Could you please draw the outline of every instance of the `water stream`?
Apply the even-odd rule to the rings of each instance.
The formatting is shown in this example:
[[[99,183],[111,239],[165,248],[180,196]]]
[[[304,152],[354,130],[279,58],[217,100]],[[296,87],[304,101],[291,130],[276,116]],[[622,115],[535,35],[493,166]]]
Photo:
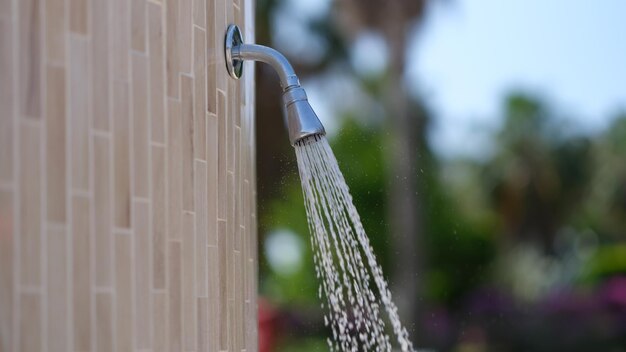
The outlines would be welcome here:
[[[325,313],[325,324],[332,330],[332,337],[327,340],[331,351],[391,351],[393,345],[404,351],[415,351],[406,330],[401,323],[387,283],[364,230],[345,181],[332,151],[325,137],[321,136],[314,136],[298,141],[295,147],[313,248],[316,273],[320,282],[319,294]],[[391,326],[390,330],[386,325],[387,321]]]

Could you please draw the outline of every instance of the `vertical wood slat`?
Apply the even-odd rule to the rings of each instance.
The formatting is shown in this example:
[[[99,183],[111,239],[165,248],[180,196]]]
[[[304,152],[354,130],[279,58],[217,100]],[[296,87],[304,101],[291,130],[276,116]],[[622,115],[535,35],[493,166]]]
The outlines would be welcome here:
[[[196,160],[195,165],[196,176],[195,181],[195,206],[196,212],[195,221],[195,247],[196,265],[195,263],[196,276],[195,280],[196,284],[196,295],[199,297],[206,297],[208,288],[207,276],[207,241],[208,237],[207,228],[207,166],[205,162]]]
[[[21,261],[20,268],[20,282],[24,285],[34,285],[38,286],[41,282],[41,226],[42,198],[41,179],[42,175],[41,164],[40,127],[22,123],[20,127],[20,165],[19,176],[20,182],[20,227],[20,236],[18,237]]]
[[[182,307],[183,329],[183,347],[185,351],[195,351],[197,339],[196,335],[197,331],[196,323],[197,315],[196,311],[197,305],[195,282],[196,277],[195,274],[195,214],[188,212],[183,212],[183,229],[181,249],[182,273]]]
[[[88,0],[70,0],[70,31],[76,33],[83,34],[87,34],[88,28],[88,7],[89,5]]]
[[[182,199],[182,192],[183,188],[182,181],[182,135],[181,106],[180,102],[172,99],[168,99],[168,154],[167,158],[168,198],[168,237],[172,239],[179,239],[181,235],[181,213],[183,208]]]
[[[42,337],[41,300],[41,294],[37,293],[22,293],[20,299],[20,314],[21,314],[19,322],[21,334],[20,333],[19,347],[19,351],[40,351],[43,345]]]
[[[4,308],[0,310],[0,348],[3,352],[12,350],[13,334],[13,318],[15,314],[14,299],[13,295],[16,279],[14,275],[15,260],[15,256],[13,252],[15,238],[16,234],[14,228],[10,224],[13,222],[14,212],[13,206],[14,196],[13,192],[0,190],[0,240],[3,244],[0,248],[0,306]]]
[[[206,161],[206,136],[207,132],[206,125],[207,113],[206,78],[206,44],[205,31],[198,28],[194,28],[194,104],[193,108],[194,122],[194,133],[193,137],[194,149],[194,157]]]
[[[206,13],[205,6],[207,6],[207,0],[193,0],[193,24],[203,29],[207,28],[206,27]],[[208,1],[209,3],[210,5],[210,1]]]
[[[4,16],[9,17],[12,15],[12,7],[11,0],[0,0],[0,16]]]
[[[72,255],[72,276],[73,290],[72,294],[73,310],[74,349],[82,351],[89,350],[91,345],[91,332],[90,328],[91,320],[91,278],[90,257],[91,235],[90,231],[91,227],[90,222],[90,199],[83,196],[74,196],[72,199],[72,209],[73,217],[71,233],[71,241],[73,250]]]
[[[183,350],[182,345],[182,286],[181,249],[180,241],[170,241],[168,251],[168,263],[169,285],[168,289],[169,297],[168,307],[169,311],[169,351],[178,352]]]
[[[65,78],[66,70],[59,67],[47,66],[46,83],[47,92],[46,103],[46,149],[47,153],[46,157],[47,183],[46,187],[47,191],[47,220],[55,222],[62,223],[66,223],[66,168],[67,164],[66,155],[66,82]]]
[[[218,202],[219,184],[218,179],[219,167],[218,154],[219,150],[218,143],[218,117],[214,115],[210,114],[207,118],[207,128],[208,132],[207,137],[207,223],[207,229],[208,233],[207,244],[213,246],[217,246],[218,220]]]
[[[95,262],[95,285],[99,287],[112,287],[112,265],[113,259],[112,248],[113,244],[112,233],[112,198],[111,200],[112,182],[110,170],[112,166],[111,147],[110,137],[93,136],[93,154],[94,200]]]
[[[148,180],[149,168],[149,159],[150,127],[148,113],[148,62],[145,56],[137,54],[132,54],[132,104],[133,144],[132,148],[133,158],[132,166],[133,180],[133,195],[139,197],[147,198],[149,193],[149,184]]]
[[[120,351],[128,351],[133,350],[133,335],[134,331],[133,314],[132,279],[133,281],[132,262],[132,239],[130,235],[125,233],[117,233],[114,235],[115,241],[115,254],[116,258],[115,263],[115,290],[116,294],[115,301],[115,334],[116,346],[115,350]]]
[[[234,231],[236,219],[233,218],[231,209],[234,209],[235,198],[231,196],[227,200],[227,212],[225,242],[225,246],[220,249],[226,253],[225,259],[226,263],[223,273],[226,289],[225,297],[227,314],[228,321],[227,328],[228,337],[227,344],[229,350],[234,350],[235,346],[236,322],[234,305],[235,293],[236,274],[234,262],[235,257],[234,244]],[[234,195],[235,183],[235,177],[231,172],[227,172],[227,194]]]
[[[114,350],[113,336],[113,301],[111,293],[100,292],[95,294],[95,310],[96,322],[95,327],[96,351],[110,351]]]
[[[206,16],[207,22],[214,25],[208,25],[206,29],[207,67],[207,86],[206,90],[207,96],[207,110],[212,113],[217,113],[217,76],[216,67],[221,54],[218,48],[220,28],[215,23],[215,0],[206,0]]]
[[[179,51],[177,54],[179,57],[179,69],[181,73],[192,74],[192,44],[193,46],[192,38],[193,18],[192,13],[193,9],[192,0],[185,0],[183,1],[178,1],[178,24],[179,28],[177,30],[178,37],[177,38]]]
[[[241,211],[242,211],[243,194],[242,190],[244,178],[241,168],[240,147],[240,128],[236,126],[234,128],[234,141],[235,149],[233,153],[233,158],[235,159],[234,164],[235,186],[233,190],[234,194],[234,205],[232,209],[232,218],[234,222],[234,233],[233,240],[234,238],[233,249],[236,251],[241,251],[242,247],[242,233],[241,229],[243,218]]]
[[[134,229],[134,243],[133,247],[135,279],[134,301],[135,316],[142,319],[135,319],[135,349],[150,349],[151,346],[150,335],[152,320],[150,274],[150,250],[151,246],[150,231],[149,208],[148,203],[138,201],[133,203]]]
[[[110,96],[111,80],[110,73],[111,51],[112,47],[110,43],[113,32],[109,28],[110,5],[111,1],[105,1],[93,0],[90,7],[92,22],[91,55],[92,65],[92,90],[93,128],[104,131],[109,131],[111,123],[110,109],[111,101]]]
[[[128,0],[110,0],[109,8],[110,10],[108,18],[109,22],[108,31],[110,42],[111,74],[111,79],[115,81],[128,81],[129,67],[129,51],[131,48],[130,12],[130,6]],[[114,85],[114,93],[117,88]]]
[[[164,292],[153,293],[154,320],[153,323],[153,348],[154,352],[164,352],[169,351],[169,327],[168,323],[169,319],[168,304],[168,294]]]
[[[218,219],[226,219],[227,207],[227,195],[226,191],[227,181],[227,163],[226,158],[227,154],[226,145],[227,147],[226,130],[227,120],[226,99],[224,93],[218,90],[218,106],[217,123],[218,127],[217,130],[217,141],[218,165],[217,170],[218,174],[217,178],[218,208]]]
[[[217,275],[219,279],[218,284],[219,290],[217,300],[218,298],[218,305],[217,320],[219,323],[217,327],[218,331],[219,350],[228,350],[229,346],[229,336],[228,295],[229,294],[227,286],[228,269],[229,267],[227,263],[230,257],[227,249],[227,244],[226,221],[221,219],[218,223],[218,256]]]
[[[220,297],[221,286],[220,282],[219,259],[219,247],[208,246],[207,250],[207,254],[209,265],[209,269],[207,277],[207,281],[209,282],[208,292],[208,307],[209,351],[218,351],[221,343],[220,340],[220,311],[219,307],[221,302]]]
[[[66,8],[66,0],[47,0],[45,6],[45,42],[47,61],[62,64],[65,60],[65,35],[67,23]]]
[[[146,0],[131,0],[131,48],[136,51],[143,53],[146,51]]]
[[[234,95],[236,91],[234,82],[229,82],[226,96],[227,99],[226,103],[230,108],[224,120],[226,137],[225,136],[226,144],[226,171],[236,174],[235,168],[237,159],[235,157],[236,148],[238,147],[235,137],[236,133],[235,118],[238,109],[234,105],[235,100]]]
[[[69,293],[70,281],[70,277],[67,269],[67,245],[69,238],[68,234],[65,228],[52,228],[47,231],[48,240],[47,257],[46,265],[48,278],[47,285],[47,341],[46,343],[50,351],[64,351],[68,350],[70,345],[67,339],[69,335],[70,327],[68,316],[69,316],[69,307],[67,297]]]
[[[152,171],[151,175],[152,179],[152,190],[151,194],[152,204],[152,249],[152,274],[153,278],[152,280],[154,289],[166,289],[166,259],[167,237],[166,219],[167,211],[165,175],[166,175],[166,167],[165,162],[166,158],[164,148],[160,146],[152,146]]]
[[[220,305],[221,303],[220,296],[222,284],[221,283],[219,262],[220,258],[219,253],[219,248],[215,246],[209,246],[207,254],[208,260],[208,267],[207,280],[210,284],[208,286],[208,326],[209,334],[208,338],[210,351],[218,351],[221,344],[221,336],[222,330],[220,329],[221,315]]]
[[[215,81],[216,83],[215,87],[217,90],[226,91],[228,82],[231,79],[228,75],[224,75],[224,71],[219,69],[225,67],[225,58],[220,49],[223,44],[224,36],[224,30],[230,22],[227,16],[227,8],[232,6],[225,1],[213,0],[214,4],[213,20],[214,24],[213,28],[214,40],[211,46],[214,50],[212,51],[216,69]]]
[[[88,45],[86,40],[79,36],[71,35],[69,41],[70,45],[69,92],[69,110],[71,127],[70,129],[72,168],[72,172],[71,176],[73,189],[85,191],[89,189],[89,135],[88,133],[90,124],[89,107],[89,88],[90,70],[88,56]]]
[[[151,140],[155,142],[165,143],[165,81],[164,74],[165,70],[164,53],[163,14],[162,6],[148,1],[147,8],[149,64],[150,87],[149,85],[150,95]]]
[[[114,156],[113,154],[114,186],[114,225],[121,228],[130,228],[130,223],[130,163],[129,153],[130,147],[130,141],[129,128],[130,124],[129,113],[129,92],[128,83],[117,81],[114,84],[113,108]]]
[[[183,190],[182,194],[183,200],[183,210],[194,211],[194,172],[193,168],[194,154],[194,124],[193,83],[193,79],[185,75],[181,75],[181,92],[183,97],[181,106],[182,136],[182,178]]]
[[[24,0],[18,2],[19,14],[19,46],[20,50],[19,55],[21,59],[19,61],[20,111],[23,117],[40,118],[41,112],[41,60],[42,56],[41,41],[41,5],[42,0]]]
[[[167,1],[165,12],[166,23],[165,27],[167,28],[166,35],[166,59],[167,79],[166,77],[167,93],[167,97],[180,98],[180,89],[179,74],[180,70],[179,45],[179,30],[180,32],[178,14],[179,10],[177,1]]]
[[[13,119],[11,118],[14,112],[14,78],[15,64],[13,58],[13,53],[15,45],[13,38],[14,29],[13,31],[11,20],[8,18],[0,18],[0,78],[0,106],[5,117],[0,119],[0,166],[0,180],[5,181],[11,181],[13,177],[14,162],[13,158],[14,142]]]
[[[197,300],[197,305],[196,309],[197,315],[197,339],[197,351],[209,351],[209,343],[210,339],[209,332],[210,326],[208,321],[209,317],[208,310],[208,297],[198,297]]]

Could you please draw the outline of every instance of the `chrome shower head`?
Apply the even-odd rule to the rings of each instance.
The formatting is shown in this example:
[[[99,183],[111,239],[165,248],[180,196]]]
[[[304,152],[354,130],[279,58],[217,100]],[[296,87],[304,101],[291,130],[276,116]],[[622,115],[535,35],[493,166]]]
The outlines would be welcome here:
[[[294,145],[300,140],[307,137],[315,135],[325,135],[325,130],[309,103],[304,89],[299,86],[294,86],[284,91],[283,96],[283,101],[285,108],[290,143]]]
[[[229,75],[235,79],[239,79],[243,73],[243,60],[249,60],[265,62],[273,67],[279,75],[281,87],[283,88],[283,101],[289,135],[290,143],[295,146],[298,141],[310,136],[325,135],[325,130],[309,103],[304,89],[300,86],[299,81],[292,67],[283,55],[271,48],[259,45],[249,44],[244,44],[238,27],[234,25],[229,25],[225,39],[225,49],[226,67]]]

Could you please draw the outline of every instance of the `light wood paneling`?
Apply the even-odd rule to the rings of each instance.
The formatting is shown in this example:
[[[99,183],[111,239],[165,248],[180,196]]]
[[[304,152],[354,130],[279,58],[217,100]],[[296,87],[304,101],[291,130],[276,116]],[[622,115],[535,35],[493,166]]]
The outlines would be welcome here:
[[[115,290],[116,294],[115,301],[115,330],[116,342],[115,346],[117,351],[129,351],[133,350],[133,335],[134,331],[133,312],[133,299],[132,294],[133,284],[132,255],[132,239],[131,234],[120,232],[114,235],[116,260],[115,261]]]
[[[21,264],[20,269],[20,282],[26,286],[39,286],[41,282],[41,215],[42,211],[41,178],[43,174],[41,168],[41,143],[40,128],[23,122],[20,131],[20,168],[19,172],[20,188],[19,196],[20,212],[20,235],[15,237],[19,242]]]
[[[113,244],[112,235],[112,212],[111,193],[112,189],[111,164],[111,147],[110,138],[107,136],[96,135],[93,139],[94,157],[93,167],[94,187],[94,201],[95,253],[95,285],[99,287],[107,288],[112,286],[112,267],[113,259],[112,248]]]
[[[148,198],[149,188],[149,162],[150,130],[148,114],[148,62],[145,56],[133,53],[132,58],[132,116],[133,124],[132,128],[133,134],[133,149],[132,170],[134,175],[133,180],[133,195],[138,197]]]
[[[42,51],[42,29],[41,12],[42,0],[24,0],[18,2],[18,13],[15,18],[19,24],[19,44],[19,52],[20,60],[18,60],[20,69],[18,78],[20,90],[19,98],[20,104],[20,111],[23,116],[34,118],[40,118],[41,112],[41,63],[43,58]]]
[[[112,315],[113,305],[112,294],[107,292],[95,293],[95,319],[96,351],[113,351],[114,342],[113,337],[113,319]]]
[[[12,338],[12,328],[15,305],[14,289],[16,285],[14,277],[14,269],[16,265],[16,255],[13,251],[15,247],[14,239],[15,237],[15,229],[13,225],[14,212],[13,205],[13,196],[11,191],[0,190],[0,244],[0,284],[0,304],[3,308],[0,312],[0,349],[3,351],[9,351],[13,349]]]
[[[47,91],[46,106],[46,145],[47,155],[46,159],[47,181],[47,217],[49,221],[61,223],[66,223],[66,200],[67,196],[66,181],[66,170],[67,166],[66,159],[66,112],[66,94],[65,69],[60,67],[48,66],[46,78]]]
[[[110,113],[110,85],[111,81],[110,72],[110,38],[113,33],[109,28],[109,23],[110,1],[94,1],[90,9],[91,11],[92,25],[91,50],[93,70],[92,85],[93,119],[92,126],[96,129],[107,131],[110,129],[111,120]]]
[[[166,289],[166,261],[167,233],[166,220],[167,212],[165,174],[166,169],[164,148],[160,146],[152,146],[152,190],[151,194],[152,200],[152,240],[153,248],[152,255],[153,289]]]
[[[12,116],[14,112],[14,103],[15,97],[14,86],[15,66],[13,58],[14,48],[13,31],[11,18],[4,18],[0,17],[0,78],[0,106],[4,110],[0,119],[0,166],[0,180],[5,181],[10,181],[13,177],[14,162],[13,161],[14,133]]]
[[[242,12],[253,7],[244,1],[184,0],[16,0],[1,1],[0,12],[0,246],[0,351],[257,351],[256,330],[256,243],[253,94],[253,71],[246,72],[251,78],[235,82],[225,73],[222,46],[226,25],[246,17]],[[246,33],[254,23],[238,23]]]
[[[90,257],[91,238],[90,227],[90,199],[83,196],[74,196],[72,200],[72,211],[73,215],[71,240],[73,249],[72,254],[72,272],[73,292],[72,296],[73,310],[74,347],[80,351],[89,350],[91,345],[91,331],[90,327],[91,317],[91,280]]]
[[[68,338],[70,329],[69,318],[69,303],[67,298],[69,293],[70,283],[70,277],[68,271],[68,258],[67,251],[69,238],[65,227],[50,227],[47,231],[47,243],[48,245],[47,254],[47,344],[50,351],[66,351],[70,348]]]
[[[131,201],[130,182],[131,165],[130,164],[130,134],[129,91],[128,82],[114,81],[113,110],[114,153],[113,158],[114,182],[114,223],[116,227],[125,228],[130,228],[130,205]]]

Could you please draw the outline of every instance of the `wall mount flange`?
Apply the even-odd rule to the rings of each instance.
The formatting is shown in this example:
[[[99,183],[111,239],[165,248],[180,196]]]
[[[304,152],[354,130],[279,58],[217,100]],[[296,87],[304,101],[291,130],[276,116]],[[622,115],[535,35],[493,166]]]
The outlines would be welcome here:
[[[247,60],[264,62],[272,67],[278,75],[283,92],[283,104],[286,115],[290,142],[293,146],[299,141],[309,136],[324,135],[325,129],[309,104],[305,91],[300,85],[298,78],[288,60],[280,53],[272,48],[255,44],[244,44],[239,28],[232,24],[227,27],[224,44],[226,67],[230,76],[235,79],[239,79],[243,72],[243,61]]]
[[[225,59],[227,71],[232,78],[238,79],[242,76],[243,72],[243,60],[238,58],[233,58],[233,48],[238,47],[243,43],[243,39],[239,28],[235,25],[232,24],[228,26],[226,33],[224,46],[225,50]]]

